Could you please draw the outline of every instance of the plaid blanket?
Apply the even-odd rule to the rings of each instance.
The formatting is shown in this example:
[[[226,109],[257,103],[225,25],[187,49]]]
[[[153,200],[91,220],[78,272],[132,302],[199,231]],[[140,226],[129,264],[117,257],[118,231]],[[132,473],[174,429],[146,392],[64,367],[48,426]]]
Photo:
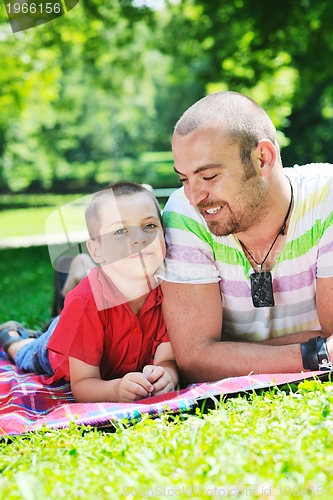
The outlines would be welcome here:
[[[137,421],[145,414],[156,416],[166,412],[178,413],[191,411],[204,400],[215,400],[222,396],[252,391],[292,383],[324,373],[322,372],[309,372],[305,373],[253,375],[224,379],[216,382],[195,384],[179,391],[145,399],[134,403],[75,403],[68,383],[46,385],[44,376],[20,372],[6,357],[0,349],[0,435],[14,436],[37,430],[44,426],[48,428],[66,428],[73,420],[78,425],[87,425],[101,427],[111,427],[113,422],[125,419],[131,422]]]

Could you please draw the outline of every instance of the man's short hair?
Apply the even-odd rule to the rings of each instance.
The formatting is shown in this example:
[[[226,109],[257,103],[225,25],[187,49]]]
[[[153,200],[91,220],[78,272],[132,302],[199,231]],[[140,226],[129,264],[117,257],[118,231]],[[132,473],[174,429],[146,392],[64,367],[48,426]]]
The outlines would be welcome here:
[[[99,210],[103,202],[107,199],[111,197],[117,198],[123,196],[131,196],[137,194],[145,194],[151,197],[156,206],[157,213],[160,220],[162,223],[161,215],[161,211],[157,200],[150,190],[140,184],[129,182],[120,182],[108,186],[97,192],[92,198],[85,211],[85,215],[86,223],[90,238],[95,238],[100,235],[100,229],[102,224],[100,210]]]
[[[251,152],[257,145],[261,139],[268,139],[274,144],[279,155],[279,146],[276,139],[276,130],[271,120],[265,111],[252,99],[240,93],[231,91],[227,92],[221,92],[209,95],[201,99],[195,103],[187,110],[183,114],[176,124],[174,133],[184,136],[199,128],[204,128],[210,126],[215,126],[220,127],[226,131],[240,148],[240,155],[245,167],[249,164]]]

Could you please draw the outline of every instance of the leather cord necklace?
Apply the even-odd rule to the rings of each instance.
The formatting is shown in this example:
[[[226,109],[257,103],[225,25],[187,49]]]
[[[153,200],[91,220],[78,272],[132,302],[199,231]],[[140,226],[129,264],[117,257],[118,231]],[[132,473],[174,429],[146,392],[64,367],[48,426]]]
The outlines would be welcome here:
[[[280,235],[285,235],[287,221],[291,211],[293,200],[293,190],[291,182],[288,177],[291,189],[291,196],[288,210],[284,219],[283,224],[270,247],[265,257],[261,263],[256,260],[242,242],[240,242],[243,248],[253,261],[259,268],[259,272],[255,272],[250,275],[251,285],[251,294],[254,307],[270,307],[274,306],[274,299],[272,283],[272,276],[270,271],[263,272],[262,268],[277,240]]]

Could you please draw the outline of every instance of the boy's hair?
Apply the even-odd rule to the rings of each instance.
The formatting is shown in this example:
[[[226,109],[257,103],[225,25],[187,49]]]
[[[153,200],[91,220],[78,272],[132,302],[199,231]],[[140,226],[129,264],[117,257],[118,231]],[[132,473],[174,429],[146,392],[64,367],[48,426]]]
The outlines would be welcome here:
[[[92,198],[85,211],[85,216],[87,228],[91,239],[95,238],[100,235],[101,220],[100,219],[100,207],[105,200],[111,196],[115,198],[123,196],[129,196],[142,193],[148,195],[154,201],[160,222],[162,223],[161,212],[160,207],[157,200],[150,190],[142,186],[142,185],[130,182],[120,182],[108,186],[97,192]]]

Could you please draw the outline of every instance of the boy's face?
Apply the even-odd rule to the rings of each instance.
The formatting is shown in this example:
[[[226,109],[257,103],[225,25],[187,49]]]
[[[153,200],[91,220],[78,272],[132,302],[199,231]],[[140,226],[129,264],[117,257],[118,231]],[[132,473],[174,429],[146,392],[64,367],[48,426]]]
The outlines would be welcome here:
[[[143,193],[133,194],[134,195],[107,198],[102,204],[99,210],[99,217],[101,224],[99,234],[101,235],[87,244],[93,259],[103,267],[111,277],[115,275],[134,280],[146,275],[151,278],[164,259],[166,250],[162,227],[154,200],[147,194]]]

